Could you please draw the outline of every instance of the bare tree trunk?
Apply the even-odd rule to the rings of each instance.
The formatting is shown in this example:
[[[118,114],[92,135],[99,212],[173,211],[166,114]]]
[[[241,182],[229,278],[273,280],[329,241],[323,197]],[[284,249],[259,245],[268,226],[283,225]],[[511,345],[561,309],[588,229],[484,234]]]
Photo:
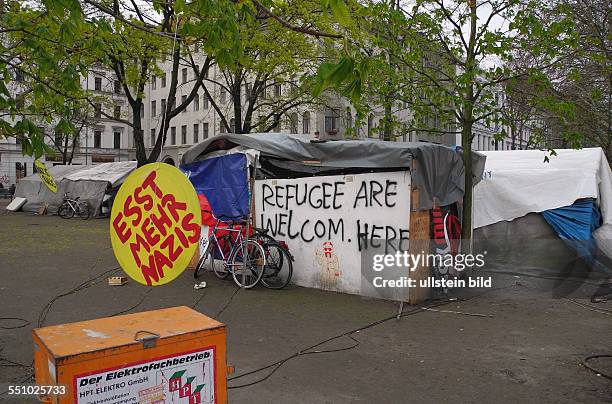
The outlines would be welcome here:
[[[138,97],[135,102],[131,104],[133,117],[133,134],[136,157],[137,162],[139,167],[143,165],[147,164],[148,161],[144,144],[144,133],[142,127],[142,120],[141,113],[142,99]]]

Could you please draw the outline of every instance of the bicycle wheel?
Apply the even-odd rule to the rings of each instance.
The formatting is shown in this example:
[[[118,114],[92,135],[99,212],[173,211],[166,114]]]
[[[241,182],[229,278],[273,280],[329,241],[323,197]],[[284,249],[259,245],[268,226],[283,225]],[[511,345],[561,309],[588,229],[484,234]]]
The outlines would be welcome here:
[[[249,289],[255,286],[261,279],[263,275],[263,271],[265,264],[265,256],[263,248],[255,241],[250,239],[243,242],[233,250],[229,260],[230,271],[237,286]],[[245,264],[244,256],[245,252],[248,256]]]
[[[261,281],[265,287],[273,289],[281,289],[288,285],[292,277],[293,265],[291,256],[286,249],[277,242],[267,242],[262,246],[265,253],[265,261],[264,272]]]
[[[78,212],[77,212],[79,216],[80,217],[85,220],[87,220],[90,216],[90,212],[88,204],[84,201],[80,201],[77,206]]]
[[[229,255],[231,251],[232,244],[232,240],[230,236],[226,234],[221,236],[217,238],[217,243],[215,243],[215,248],[211,250],[210,259],[210,266],[213,271],[218,278],[223,279],[227,278],[229,276],[230,272],[225,264],[224,258],[229,260]],[[223,257],[216,257],[215,255],[219,253],[219,248],[223,253]]]
[[[71,206],[66,203],[64,203],[59,206],[58,211],[58,215],[64,219],[68,219],[73,217],[75,213]]]

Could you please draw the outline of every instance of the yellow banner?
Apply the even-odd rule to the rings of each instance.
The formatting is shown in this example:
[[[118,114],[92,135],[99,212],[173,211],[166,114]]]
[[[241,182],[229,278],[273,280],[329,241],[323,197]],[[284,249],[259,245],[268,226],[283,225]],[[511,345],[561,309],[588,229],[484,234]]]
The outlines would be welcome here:
[[[40,177],[42,181],[52,192],[56,193],[58,189],[53,177],[49,172],[43,162],[39,160],[35,160],[35,165],[37,172],[38,176]]]
[[[163,285],[177,278],[188,265],[199,244],[201,213],[198,197],[191,183],[183,173],[175,167],[162,163],[151,163],[136,169],[121,186],[113,203],[110,220],[110,234],[114,253],[123,270],[133,279],[143,284],[151,286]]]

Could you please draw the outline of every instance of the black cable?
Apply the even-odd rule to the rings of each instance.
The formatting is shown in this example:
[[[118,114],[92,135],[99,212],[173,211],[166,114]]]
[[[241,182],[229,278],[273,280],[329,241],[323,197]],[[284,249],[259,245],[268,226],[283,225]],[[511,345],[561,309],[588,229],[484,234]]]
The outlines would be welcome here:
[[[107,317],[112,317],[123,314],[135,309],[141,305],[144,301],[149,293],[151,292],[153,288],[151,287],[143,294],[141,298],[136,304],[129,308],[118,312],[113,314]]]
[[[215,316],[215,318],[219,318],[219,317],[229,306],[234,298],[242,288],[241,287],[237,287],[233,294],[232,294],[228,300],[225,304],[219,311]]]
[[[355,329],[333,336],[295,353],[285,358],[255,370],[244,373],[228,379],[230,381],[263,371],[264,370],[274,367],[274,369],[264,377],[253,382],[235,386],[228,386],[228,389],[234,389],[246,387],[263,382],[273,375],[280,367],[290,360],[300,356],[312,354],[336,352],[357,348],[359,341],[353,338],[352,334],[368,329],[397,318],[397,315],[394,315],[384,318]],[[342,337],[349,337],[358,343],[349,347],[333,350],[311,351],[315,348]],[[406,317],[415,314],[424,312],[423,306],[418,306],[410,311],[402,313],[400,317]],[[452,301],[445,301],[425,307],[432,308],[457,302],[454,300]]]
[[[262,378],[255,381],[241,385],[233,386],[228,386],[228,389],[234,389],[246,387],[263,382],[273,375],[280,367],[290,360],[299,356],[311,354],[337,352],[356,348],[359,344],[359,341],[353,338],[352,334],[374,327],[393,319],[397,319],[397,314],[390,316],[329,338],[309,347],[299,351],[283,359],[260,368],[229,378],[227,382],[241,378],[274,367],[272,371]],[[514,282],[513,284],[496,288],[489,289],[479,294],[465,298],[449,299],[440,299],[437,303],[426,306],[420,305],[409,311],[400,313],[400,317],[405,317],[419,313],[425,312],[424,308],[433,308],[455,303],[460,302],[466,302],[492,292],[510,288],[517,285]],[[357,344],[352,346],[335,350],[315,351],[311,350],[333,340],[341,338],[346,336],[354,340]]]
[[[105,276],[113,272],[116,272],[120,267],[113,267],[113,268],[102,272],[80,284],[67,292],[58,295],[53,298],[44,306],[39,315],[38,322],[38,328],[42,327],[47,316],[51,308],[56,301],[62,298],[70,295],[90,287],[96,284],[101,282]]]
[[[28,320],[18,317],[0,317],[0,321],[20,321],[23,323],[22,324],[14,326],[8,327],[4,326],[0,326],[0,329],[9,330],[23,328],[31,324],[32,323]]]
[[[581,363],[584,367],[597,374],[601,376],[610,380],[612,380],[612,376],[600,371],[595,368],[591,367],[587,362],[590,360],[598,358],[612,358],[612,355],[606,354],[599,354],[595,355],[592,355],[587,357],[583,359]]]

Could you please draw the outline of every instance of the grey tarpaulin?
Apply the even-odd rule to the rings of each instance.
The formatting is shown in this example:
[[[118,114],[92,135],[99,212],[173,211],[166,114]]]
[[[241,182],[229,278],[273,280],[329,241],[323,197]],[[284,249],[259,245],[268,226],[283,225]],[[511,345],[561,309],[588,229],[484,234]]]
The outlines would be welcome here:
[[[455,202],[463,197],[464,183],[464,166],[460,151],[448,146],[424,142],[412,143],[371,140],[344,140],[321,142],[310,142],[291,135],[266,133],[249,135],[229,134],[216,136],[191,147],[182,157],[182,164],[187,164],[203,159],[210,153],[220,150],[226,150],[239,146],[259,151],[262,159],[266,158],[291,161],[310,167],[316,167],[346,169],[382,170],[394,168],[402,169],[411,168],[412,158],[416,159],[416,171],[413,178],[419,190],[419,209],[430,209],[436,196],[438,204],[444,206]],[[474,162],[472,172],[475,184],[481,180],[484,167],[485,157],[478,153],[473,153]]]

